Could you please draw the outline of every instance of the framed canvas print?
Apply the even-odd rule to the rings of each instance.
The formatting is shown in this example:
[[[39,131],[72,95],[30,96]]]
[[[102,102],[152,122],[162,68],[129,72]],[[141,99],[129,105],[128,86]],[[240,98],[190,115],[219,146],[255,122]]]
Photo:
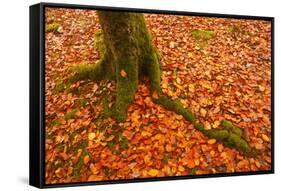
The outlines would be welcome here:
[[[61,4],[41,3],[30,7],[30,184],[41,188],[52,187],[163,180],[263,174],[274,172],[274,83],[274,34],[274,17],[246,16],[173,11]]]

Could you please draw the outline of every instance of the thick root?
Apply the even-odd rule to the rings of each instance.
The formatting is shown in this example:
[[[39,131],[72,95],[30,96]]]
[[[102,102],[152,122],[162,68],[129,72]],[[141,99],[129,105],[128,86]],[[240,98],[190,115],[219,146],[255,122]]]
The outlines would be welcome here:
[[[200,131],[206,136],[210,138],[216,139],[217,141],[222,142],[225,146],[236,149],[237,150],[245,154],[254,156],[255,154],[256,156],[256,150],[252,149],[242,136],[242,130],[236,127],[232,126],[232,127],[237,129],[237,131],[233,131],[232,129],[226,128],[224,123],[226,122],[230,124],[231,124],[231,122],[224,120],[222,120],[221,125],[222,128],[220,129],[214,129],[206,130],[202,124],[195,122],[194,125],[195,129],[199,130]]]
[[[193,113],[187,109],[185,109],[179,101],[170,99],[169,97],[165,96],[161,96],[157,99],[153,99],[155,103],[159,104],[163,106],[167,109],[173,111],[178,114],[183,116],[186,120],[193,122],[195,121],[195,117]]]
[[[104,79],[103,68],[100,63],[94,65],[90,64],[80,64],[75,66],[71,68],[70,69],[71,76],[68,78],[68,82],[73,83],[74,83],[81,80],[100,80]]]

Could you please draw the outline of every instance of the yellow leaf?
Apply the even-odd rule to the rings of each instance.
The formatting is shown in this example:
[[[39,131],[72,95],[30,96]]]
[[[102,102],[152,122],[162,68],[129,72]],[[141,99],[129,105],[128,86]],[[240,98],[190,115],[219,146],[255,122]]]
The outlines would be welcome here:
[[[219,76],[216,77],[216,79],[220,81],[224,79],[224,77],[219,75]]]
[[[185,170],[185,169],[181,164],[178,168],[178,169],[180,172],[184,172]]]
[[[88,181],[99,181],[104,179],[102,178],[104,177],[95,175],[91,175],[88,177]]]
[[[262,92],[265,91],[265,87],[264,87],[260,85],[258,85],[258,90]]]
[[[90,133],[88,134],[88,138],[91,142],[96,136],[96,134],[94,133]]]
[[[190,84],[189,87],[189,91],[193,93],[195,92],[195,86],[192,84]]]
[[[222,152],[224,147],[222,146],[224,145],[220,144],[218,146],[218,151],[221,152]]]
[[[216,120],[212,126],[214,128],[218,128],[220,124],[220,121],[217,120],[217,122]]]
[[[146,131],[142,131],[141,134],[143,137],[147,137],[146,136],[150,137],[152,134],[150,132]]]
[[[255,161],[256,166],[259,168],[261,167],[261,163],[260,165],[259,161]]]
[[[176,82],[179,84],[181,84],[181,80],[178,76],[176,79]]]
[[[158,172],[158,170],[156,169],[152,169],[148,171],[148,174],[151,176],[157,176]]]
[[[194,161],[196,166],[198,166],[200,164],[200,160],[199,159],[195,159]]]
[[[206,130],[210,130],[211,128],[211,126],[209,122],[207,121],[205,124],[205,128]]]
[[[180,85],[176,83],[173,84],[179,89],[184,91],[184,90],[183,86]]]
[[[267,142],[269,142],[269,137],[267,135],[263,134],[262,135],[262,139]]]
[[[127,74],[123,68],[120,72],[120,74],[122,77],[126,77],[127,75]]]
[[[209,141],[208,139],[208,144],[212,144],[216,143],[216,139],[210,139]]]
[[[183,116],[181,115],[175,115],[175,117],[178,121],[179,120],[183,119]]]
[[[201,108],[200,111],[201,116],[205,117],[207,112],[204,108]]]

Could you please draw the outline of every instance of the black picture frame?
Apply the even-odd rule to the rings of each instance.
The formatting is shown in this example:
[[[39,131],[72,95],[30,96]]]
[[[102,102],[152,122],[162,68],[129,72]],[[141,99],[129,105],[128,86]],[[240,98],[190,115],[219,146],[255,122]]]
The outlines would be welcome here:
[[[29,10],[30,14],[30,79],[29,83],[30,87],[29,106],[30,115],[29,144],[29,184],[36,187],[41,188],[63,187],[70,186],[80,186],[106,184],[119,183],[142,182],[153,181],[174,180],[199,178],[222,177],[247,175],[270,174],[274,173],[274,17],[239,15],[222,14],[212,13],[201,13],[180,11],[145,9],[113,7],[108,7],[89,5],[59,4],[60,3],[40,3],[30,6]],[[45,98],[44,94],[45,90],[45,26],[45,7],[76,9],[112,10],[115,11],[125,11],[145,13],[154,13],[180,15],[225,18],[264,20],[271,22],[271,102],[271,146],[272,152],[271,157],[271,170],[250,172],[221,173],[219,174],[194,175],[152,178],[130,179],[90,182],[67,183],[59,184],[46,184],[45,181],[45,105]]]

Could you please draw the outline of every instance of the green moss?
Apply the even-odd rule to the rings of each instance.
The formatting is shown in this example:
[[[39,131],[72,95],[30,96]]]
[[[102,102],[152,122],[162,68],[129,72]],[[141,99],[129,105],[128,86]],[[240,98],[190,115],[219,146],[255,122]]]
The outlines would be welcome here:
[[[215,32],[210,30],[194,30],[191,32],[191,36],[198,40],[209,40],[215,37]]]
[[[66,121],[67,120],[75,118],[75,115],[77,111],[78,113],[78,109],[74,109],[70,111],[71,112],[66,113],[64,117]]]
[[[76,82],[80,80],[98,80],[102,79],[102,69],[101,65],[97,64],[78,64],[70,68],[70,71],[72,75],[69,79],[69,82],[72,83]]]
[[[220,141],[225,142],[229,136],[229,132],[226,130],[217,130],[213,129],[211,130],[205,130],[203,133],[210,138],[212,138]]]
[[[60,151],[64,149],[65,144],[64,143],[60,143],[55,146],[58,151]]]
[[[61,125],[60,121],[58,119],[54,119],[50,124],[50,128],[51,127],[58,125]]]
[[[80,89],[79,87],[75,87],[73,88],[72,89],[71,84],[70,82],[66,82],[60,79],[60,81],[59,79],[55,86],[54,91],[56,93],[64,92],[65,91],[66,93],[70,93],[80,95],[81,91],[80,93]]]
[[[120,142],[120,147],[123,149],[128,149],[129,145],[128,147],[128,139],[126,137],[122,136]]]
[[[157,57],[155,53],[153,55],[152,53],[150,60],[149,58],[150,63],[151,64],[146,66],[148,71],[150,82],[150,91],[152,92],[154,91],[161,92],[161,88],[160,84],[161,80],[161,72],[159,62],[157,61]]]
[[[100,54],[104,54],[106,50],[106,46],[103,39],[104,38],[103,35],[102,30],[97,31],[94,35],[94,44],[95,48],[97,48],[99,50]]]
[[[192,168],[188,170],[189,174],[192,175],[196,175],[197,168],[195,167],[196,168]]]
[[[168,164],[169,160],[172,158],[170,154],[169,153],[165,153],[163,156],[162,163],[164,164]]]
[[[88,155],[88,152],[86,148],[87,146],[87,142],[85,141],[80,142],[76,147],[75,146],[74,153],[77,154],[79,149],[83,150],[82,151],[82,152],[78,160],[77,164],[74,165],[73,172],[72,176],[76,178],[80,176],[80,173],[82,168],[84,164],[84,160],[83,160],[86,155]]]
[[[240,27],[238,26],[231,26],[227,27],[227,30],[231,32],[236,32],[240,31]]]
[[[205,131],[204,126],[203,124],[199,123],[194,123],[194,128],[202,132],[204,132]]]
[[[45,33],[54,32],[58,32],[58,30],[60,26],[60,24],[56,23],[50,23],[52,24],[47,24],[46,27],[45,31],[47,32]]]
[[[84,98],[80,96],[79,99],[75,100],[75,106],[77,107],[81,107],[85,108],[90,102],[90,98]]]
[[[224,121],[224,126],[227,128],[220,130],[213,129],[207,130],[202,130],[202,126],[200,129],[199,128],[195,128],[197,129],[201,131],[207,137],[215,139],[221,142],[226,146],[232,148],[234,148],[243,153],[247,154],[251,154],[253,151],[250,147],[248,143],[243,139],[242,134],[240,134],[240,130],[238,134],[233,132],[233,128],[232,123],[227,122],[229,121]]]
[[[234,126],[231,122],[226,120],[222,120],[221,122],[221,126],[225,129],[232,132],[232,133],[236,134],[241,137],[243,133],[242,129],[239,128]]]
[[[62,82],[60,82],[55,85],[55,89],[54,89],[56,93],[63,92],[65,89],[65,84]]]
[[[222,119],[221,124],[226,130],[231,130],[233,126],[233,125],[230,121],[224,120],[223,121]]]
[[[236,149],[245,153],[250,153],[251,151],[251,149],[246,141],[241,137],[233,133],[230,133],[228,138],[227,143],[228,144],[232,147]]]

